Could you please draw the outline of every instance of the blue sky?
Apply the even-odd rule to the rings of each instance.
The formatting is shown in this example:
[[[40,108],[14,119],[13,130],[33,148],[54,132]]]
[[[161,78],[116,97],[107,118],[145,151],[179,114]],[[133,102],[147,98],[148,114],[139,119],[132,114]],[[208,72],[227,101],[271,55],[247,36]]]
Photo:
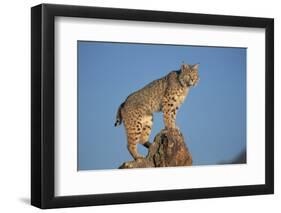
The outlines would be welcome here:
[[[116,169],[124,162],[132,159],[126,147],[127,143],[124,126],[114,127],[115,118],[118,107],[126,98],[130,94],[156,79],[163,77],[171,71],[179,69],[183,61],[190,64],[200,63],[199,71],[200,81],[198,85],[191,89],[188,96],[177,114],[177,125],[185,137],[185,141],[193,157],[193,165],[209,165],[229,163],[245,152],[246,146],[246,48],[211,47],[168,45],[138,44],[78,41],[78,170],[109,169]],[[150,140],[151,142],[155,136],[164,126],[162,119],[162,113],[154,113],[154,122]],[[147,150],[139,144],[138,149],[145,156]]]

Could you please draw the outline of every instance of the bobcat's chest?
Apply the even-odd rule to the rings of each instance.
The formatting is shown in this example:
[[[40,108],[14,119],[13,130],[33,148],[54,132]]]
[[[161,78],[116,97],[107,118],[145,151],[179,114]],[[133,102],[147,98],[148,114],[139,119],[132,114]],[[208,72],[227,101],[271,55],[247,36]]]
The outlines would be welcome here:
[[[179,105],[183,103],[187,95],[189,90],[187,89],[189,88],[184,88],[186,89],[181,89],[177,91],[177,95],[176,99],[178,104]]]

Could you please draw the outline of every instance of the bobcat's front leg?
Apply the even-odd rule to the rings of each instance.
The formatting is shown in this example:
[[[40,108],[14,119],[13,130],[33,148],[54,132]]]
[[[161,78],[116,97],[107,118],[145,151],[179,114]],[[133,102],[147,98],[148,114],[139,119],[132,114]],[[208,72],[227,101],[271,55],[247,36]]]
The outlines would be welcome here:
[[[163,113],[165,128],[168,129],[172,129],[176,128],[176,114],[178,109],[177,102],[175,97],[168,97],[164,98],[162,109]]]

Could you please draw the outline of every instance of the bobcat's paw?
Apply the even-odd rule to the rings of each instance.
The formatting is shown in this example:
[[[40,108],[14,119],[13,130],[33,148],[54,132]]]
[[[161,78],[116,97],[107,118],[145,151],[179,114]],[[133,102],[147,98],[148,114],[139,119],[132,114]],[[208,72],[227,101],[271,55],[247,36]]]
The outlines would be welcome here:
[[[146,158],[144,156],[140,155],[136,157],[135,160],[135,161],[139,162],[144,160]]]

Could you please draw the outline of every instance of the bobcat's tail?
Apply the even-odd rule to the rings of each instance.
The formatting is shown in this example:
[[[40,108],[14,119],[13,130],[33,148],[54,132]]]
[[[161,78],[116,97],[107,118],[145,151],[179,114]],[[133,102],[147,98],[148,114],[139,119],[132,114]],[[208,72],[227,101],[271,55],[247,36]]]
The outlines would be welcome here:
[[[124,101],[119,107],[116,115],[116,121],[114,125],[115,126],[117,126],[121,124],[122,123],[122,119],[121,110],[123,107],[125,103]]]

